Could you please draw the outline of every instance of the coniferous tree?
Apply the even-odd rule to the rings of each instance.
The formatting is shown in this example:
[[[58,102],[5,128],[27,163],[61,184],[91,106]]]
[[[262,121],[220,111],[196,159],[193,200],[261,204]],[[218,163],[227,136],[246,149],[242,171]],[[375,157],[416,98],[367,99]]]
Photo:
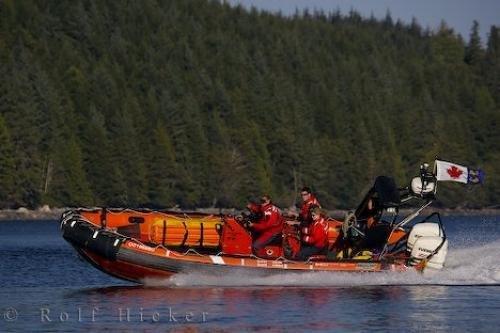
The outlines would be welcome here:
[[[114,155],[113,150],[120,149],[120,147],[113,147],[110,142],[104,123],[104,117],[94,106],[90,106],[90,117],[81,137],[84,156],[84,167],[87,172],[87,176],[91,190],[94,196],[94,205],[101,205],[120,206],[126,204],[126,186],[120,168],[110,157]]]
[[[72,137],[66,138],[66,141],[60,144],[56,153],[50,165],[52,177],[48,191],[47,198],[47,203],[56,206],[91,206],[94,202],[93,196],[88,183],[86,174],[83,165],[82,153],[76,137]]]
[[[111,151],[110,159],[114,160],[121,174],[126,187],[126,191],[124,203],[130,206],[136,207],[147,202],[147,196],[146,169],[143,154],[138,145],[140,141],[133,120],[133,116],[137,111],[138,106],[133,98],[128,96],[123,103],[123,107],[117,110],[109,122],[110,145],[116,148]]]
[[[465,51],[465,62],[469,65],[479,67],[483,60],[484,51],[481,45],[481,39],[479,33],[479,23],[475,20],[471,29],[470,39]]]
[[[487,48],[485,56],[484,69],[483,71],[484,73],[486,83],[490,90],[491,94],[494,98],[498,107],[500,103],[500,29],[496,26],[492,26],[489,35]]]
[[[149,205],[153,207],[171,207],[176,204],[175,199],[181,189],[179,182],[182,182],[183,170],[176,166],[174,148],[172,142],[165,130],[166,127],[160,121],[153,131],[152,135],[151,146],[155,148],[149,150],[147,162],[148,168],[148,191]]]
[[[14,151],[9,132],[2,117],[0,115],[0,199],[1,207],[9,207],[13,205],[13,201],[16,190],[14,186],[14,179],[16,175]]]

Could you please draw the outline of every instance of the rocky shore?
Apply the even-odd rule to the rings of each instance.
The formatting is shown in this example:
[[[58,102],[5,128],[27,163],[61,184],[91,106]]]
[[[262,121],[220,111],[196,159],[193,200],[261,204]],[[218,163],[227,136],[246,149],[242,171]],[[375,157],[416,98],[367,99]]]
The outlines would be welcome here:
[[[68,208],[50,208],[47,206],[43,206],[43,207],[33,210],[23,207],[16,209],[6,209],[0,210],[0,221],[17,220],[58,220],[62,213]]]

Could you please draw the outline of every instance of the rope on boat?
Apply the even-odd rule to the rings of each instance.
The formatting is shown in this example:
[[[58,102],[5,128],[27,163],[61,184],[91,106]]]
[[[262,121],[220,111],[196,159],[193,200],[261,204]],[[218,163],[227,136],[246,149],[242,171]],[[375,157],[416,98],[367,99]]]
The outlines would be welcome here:
[[[188,255],[189,253],[193,253],[199,256],[205,257],[209,255],[207,255],[201,254],[195,250],[190,248],[191,249],[188,249],[185,253],[184,251],[183,255]]]
[[[128,240],[145,247],[153,248],[154,250],[161,249],[165,250],[166,252],[171,250],[161,244],[159,244],[154,247],[145,244],[141,241],[139,239],[123,235],[115,230],[105,229],[107,231],[115,234],[121,237],[124,241]],[[180,255],[185,256],[190,254],[194,254],[203,257],[207,257],[211,255],[202,254],[194,249],[190,248],[183,253],[178,252],[174,251]],[[293,262],[293,260],[288,259],[282,256],[275,258],[271,261],[284,262]],[[245,258],[268,260],[272,260],[270,259],[262,258],[257,256],[252,253]],[[80,219],[92,224],[91,222],[86,219],[82,216],[78,214]],[[138,211],[127,208],[120,211],[129,211],[138,212]],[[115,212],[106,210],[107,213],[119,214],[121,212]],[[221,251],[216,254],[216,256],[220,256],[225,254]],[[70,213],[64,220],[68,220],[72,217]],[[184,213],[186,219],[192,218],[190,216]],[[208,215],[209,218],[215,215]],[[163,212],[155,211],[161,213]],[[163,213],[167,215],[169,214]],[[153,213],[153,211],[150,212]]]
[[[186,251],[182,253],[171,250],[161,244],[159,244],[153,247],[145,244],[137,238],[126,236],[114,230],[107,229],[101,228],[120,237],[124,241],[131,241],[135,243],[145,247],[152,248],[155,250],[160,249],[164,250],[166,252],[173,252],[181,256],[196,255],[202,257],[208,257],[211,255],[202,254],[195,250],[191,248]],[[249,258],[257,260],[267,260],[281,263],[296,262],[293,260],[291,260],[282,256],[272,259],[259,257],[252,253],[251,255],[245,256],[245,259]],[[80,215],[79,215],[78,219],[82,220],[88,223],[92,224],[86,219]],[[222,256],[224,253],[221,251],[214,256]],[[65,221],[69,220],[74,216],[66,216]],[[308,260],[307,262],[309,263],[312,261]]]
[[[188,214],[190,213],[199,214],[204,216],[204,218],[209,217],[213,217],[217,215],[213,214],[207,213],[192,211],[194,212],[188,212],[178,211],[180,212],[166,210],[166,211],[152,209],[144,208],[140,209],[126,208],[114,208],[92,207],[80,207],[72,210],[77,211],[84,211],[91,212],[99,210],[104,210],[110,214],[119,214],[125,212],[129,212],[147,214],[157,214],[155,213],[162,214],[167,216],[176,217],[172,214],[182,214],[186,220],[187,219],[192,218]]]

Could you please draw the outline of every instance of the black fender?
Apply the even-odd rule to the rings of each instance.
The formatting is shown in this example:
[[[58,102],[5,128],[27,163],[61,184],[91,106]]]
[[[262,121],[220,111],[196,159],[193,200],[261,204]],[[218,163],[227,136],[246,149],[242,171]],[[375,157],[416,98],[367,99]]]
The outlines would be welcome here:
[[[116,260],[116,255],[122,243],[126,239],[125,237],[101,228],[83,219],[78,215],[73,215],[69,216],[63,216],[61,223],[61,228],[63,232],[63,238],[70,243],[78,248],[85,250],[86,249],[103,256],[111,260]]]

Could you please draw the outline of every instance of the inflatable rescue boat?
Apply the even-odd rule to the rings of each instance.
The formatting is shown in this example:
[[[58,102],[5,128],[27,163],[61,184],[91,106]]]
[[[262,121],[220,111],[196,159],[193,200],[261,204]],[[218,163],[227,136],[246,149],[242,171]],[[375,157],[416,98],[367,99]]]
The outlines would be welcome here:
[[[448,244],[439,213],[433,213],[419,221],[415,221],[422,211],[431,204],[435,197],[437,184],[435,175],[423,167],[420,176],[414,178],[407,188],[398,188],[392,178],[380,176],[354,212],[349,212],[343,220],[329,219],[328,237],[329,244],[323,255],[311,256],[306,262],[292,259],[300,249],[300,231],[293,217],[286,220],[281,239],[266,247],[266,257],[257,257],[252,252],[252,233],[245,226],[250,217],[226,215],[215,215],[139,209],[79,208],[64,212],[60,221],[64,239],[68,241],[84,259],[97,268],[115,277],[139,283],[149,278],[167,278],[179,272],[221,273],[228,272],[259,272],[265,274],[272,274],[288,271],[300,272],[321,271],[348,271],[353,272],[404,271],[410,267],[439,269],[444,266]],[[399,216],[400,207],[415,199],[420,202],[407,216]]]

